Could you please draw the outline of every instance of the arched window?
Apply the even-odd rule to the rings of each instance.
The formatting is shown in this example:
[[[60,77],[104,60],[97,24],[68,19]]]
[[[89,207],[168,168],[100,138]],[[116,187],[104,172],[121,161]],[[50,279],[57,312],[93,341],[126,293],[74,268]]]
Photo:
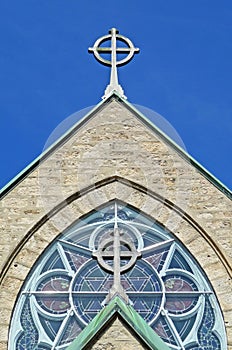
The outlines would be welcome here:
[[[116,202],[110,202],[104,207],[95,211],[78,221],[55,240],[38,260],[24,284],[14,311],[11,327],[9,346],[9,350],[40,350],[65,349],[106,304],[109,292],[113,284],[113,234],[116,220],[120,239],[120,283],[132,306],[164,341],[171,349],[200,350],[223,350],[227,349],[223,319],[213,291],[204,273],[190,254],[175,238],[172,234],[143,214],[122,203]]]

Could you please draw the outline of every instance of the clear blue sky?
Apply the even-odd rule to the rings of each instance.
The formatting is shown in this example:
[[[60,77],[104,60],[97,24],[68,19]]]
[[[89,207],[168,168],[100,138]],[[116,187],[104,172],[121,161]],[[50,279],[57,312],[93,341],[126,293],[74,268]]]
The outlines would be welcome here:
[[[109,28],[115,27],[119,29],[121,34],[129,37],[141,51],[131,63],[119,69],[119,79],[130,102],[145,106],[159,113],[169,121],[180,135],[188,152],[207,169],[228,187],[232,188],[231,170],[232,128],[232,1],[200,0],[119,0],[115,1],[91,0],[2,0],[0,6],[0,65],[1,171],[0,188],[4,185],[41,153],[48,137],[55,127],[71,114],[83,108],[97,104],[100,100],[109,79],[109,69],[99,64],[87,50],[97,38],[108,33]]]

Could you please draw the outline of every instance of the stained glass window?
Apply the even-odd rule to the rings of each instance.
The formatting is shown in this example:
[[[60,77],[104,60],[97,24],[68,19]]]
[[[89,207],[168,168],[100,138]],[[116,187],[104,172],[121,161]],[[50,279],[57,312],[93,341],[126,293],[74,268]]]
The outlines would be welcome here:
[[[111,202],[106,206],[93,212],[65,231],[42,255],[24,284],[15,309],[11,327],[9,346],[9,350],[60,350],[66,348],[105,305],[107,301],[107,296],[114,282],[114,276],[110,270],[114,263],[112,255],[113,249],[113,239],[109,238],[115,225],[116,219],[121,241],[120,283],[128,298],[129,302],[134,308],[166,343],[171,349],[200,350],[223,350],[227,349],[225,332],[222,317],[213,291],[204,274],[194,259],[184,247],[177,241],[171,233],[144,215],[124,204]],[[131,266],[126,268],[131,257],[130,250],[132,243],[137,254]],[[97,255],[97,247],[101,247],[102,258]]]

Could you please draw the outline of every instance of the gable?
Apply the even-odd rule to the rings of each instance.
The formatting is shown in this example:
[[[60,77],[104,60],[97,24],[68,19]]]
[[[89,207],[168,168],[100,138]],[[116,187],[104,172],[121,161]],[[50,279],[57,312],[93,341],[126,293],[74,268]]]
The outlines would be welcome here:
[[[85,350],[92,350],[107,347],[116,350],[135,350],[133,349],[142,350],[149,350],[150,348],[139,339],[131,328],[130,328],[118,317],[114,317],[106,326],[106,328],[101,331],[91,340],[87,346],[86,344]]]
[[[3,220],[2,228],[6,235],[3,239],[5,246],[3,252],[4,260],[10,255],[27,231],[32,227],[35,222],[40,220],[62,202],[74,194],[88,187],[116,175],[143,187],[148,191],[153,191],[194,218],[203,228],[206,232],[213,227],[215,232],[208,233],[231,262],[230,235],[231,200],[223,194],[224,188],[219,189],[210,182],[197,168],[192,166],[192,162],[176,151],[156,130],[149,127],[142,122],[142,116],[138,117],[133,110],[127,108],[126,102],[113,97],[98,105],[95,110],[69,132],[50,149],[31,167],[26,172],[26,177],[20,178],[7,189],[3,191],[2,207],[5,213]],[[9,216],[13,222],[26,215],[22,230],[13,225],[11,232],[15,246],[9,247],[7,228]],[[157,220],[164,214],[162,205],[157,211]],[[172,220],[169,215],[165,222]],[[212,207],[214,214],[209,213]],[[12,211],[12,202],[15,206]]]
[[[1,196],[3,196],[7,193],[35,169],[54,152],[58,149],[77,133],[79,129],[86,127],[90,120],[97,116],[98,122],[92,125],[90,123],[88,129],[92,129],[93,135],[96,126],[100,135],[102,129],[98,127],[104,125],[102,131],[106,132],[105,123],[107,126],[108,121],[106,117],[108,114],[107,105],[113,101],[121,105],[121,111],[119,108],[118,113],[115,113],[116,107],[112,112],[113,119],[110,122],[112,127],[112,122],[115,124],[116,128],[106,130],[112,133],[112,139],[115,137],[114,132],[121,134],[124,130],[119,128],[120,122],[125,122],[126,130],[129,131],[128,135],[130,135],[132,130],[130,129],[134,122],[129,122],[129,116],[138,120],[152,132],[153,136],[156,136],[168,145],[180,155],[184,159],[194,167],[205,177],[221,191],[230,198],[232,198],[231,191],[218,180],[196,161],[168,136],[155,125],[150,120],[131,104],[128,102],[115,92],[113,92],[108,98],[100,103],[86,114],[84,117],[75,124],[50,146],[37,158],[30,164],[1,190]],[[103,111],[104,115],[104,120],[100,120],[99,112],[101,116]],[[120,114],[124,109],[124,116],[122,120]],[[116,124],[116,117],[118,121]]]
[[[169,348],[149,326],[135,310],[130,306],[125,304],[119,297],[115,297],[92,321],[73,342],[66,350],[81,350],[83,349],[88,350],[106,346],[111,347],[116,350],[123,349],[121,350],[128,349],[146,350],[150,349],[155,350],[169,350]]]
[[[216,291],[226,323],[231,319],[231,310],[229,306],[231,297],[231,243],[230,220],[232,211],[230,198],[224,187],[214,183],[198,167],[194,167],[191,161],[174,147],[161,135],[123,102],[113,97],[102,103],[84,120],[47,152],[40,159],[4,191],[1,203],[3,212],[1,226],[2,241],[1,262],[1,291],[4,301],[3,319],[8,321],[2,326],[5,345],[7,337],[11,311],[23,282],[34,263],[50,243],[65,229],[84,214],[111,200],[118,198],[149,214],[157,221],[172,231],[176,236],[196,257],[206,272]]]

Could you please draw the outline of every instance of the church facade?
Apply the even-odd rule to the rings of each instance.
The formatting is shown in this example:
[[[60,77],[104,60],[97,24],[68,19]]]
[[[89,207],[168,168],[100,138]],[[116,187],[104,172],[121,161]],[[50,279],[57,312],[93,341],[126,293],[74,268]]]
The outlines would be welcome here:
[[[231,219],[231,193],[218,181],[128,102],[119,92],[112,89],[102,101],[7,186],[1,191],[1,213],[1,317],[0,350],[107,349],[138,349],[232,350]]]

